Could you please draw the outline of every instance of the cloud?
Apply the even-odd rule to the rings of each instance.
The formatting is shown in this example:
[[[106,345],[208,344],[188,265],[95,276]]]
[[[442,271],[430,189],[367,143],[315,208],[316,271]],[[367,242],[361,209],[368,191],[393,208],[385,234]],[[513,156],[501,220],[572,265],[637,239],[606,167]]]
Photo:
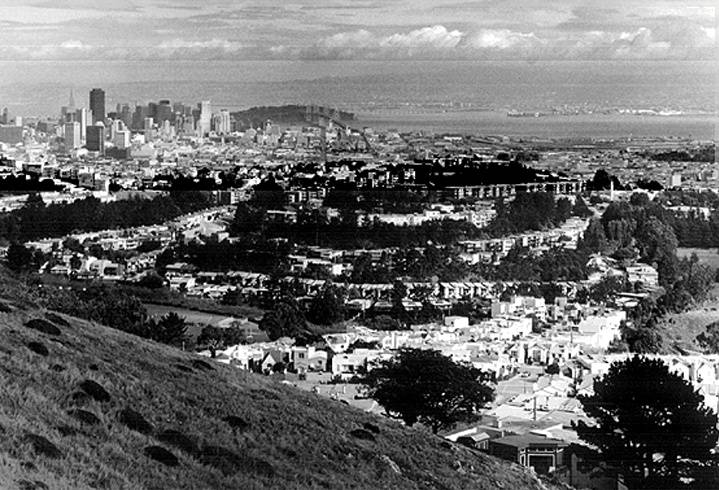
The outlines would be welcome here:
[[[378,34],[365,29],[336,33],[321,39],[308,48],[297,51],[297,56],[309,58],[367,59],[388,58],[444,59],[448,58],[463,59],[664,59],[711,59],[715,40],[715,30],[701,26],[685,19],[665,19],[651,21],[650,26],[639,26],[633,29],[615,30],[550,30],[525,32],[506,28],[481,28],[465,32],[440,25],[435,25],[409,31],[389,34]],[[277,46],[275,52],[286,56],[293,51],[283,46]]]
[[[464,34],[457,30],[449,31],[445,26],[438,25],[411,31],[405,34],[399,33],[394,34],[381,40],[380,46],[384,48],[407,48],[414,49],[419,48],[442,49],[451,49],[456,47],[462,39]]]
[[[435,55],[453,51],[461,42],[465,34],[458,30],[450,30],[440,24],[404,32],[400,32],[387,35],[379,35],[364,29],[333,34],[322,39],[309,48],[301,51],[301,55],[306,57],[335,58],[369,57],[391,57],[389,58]]]
[[[485,49],[504,50],[516,48],[528,48],[542,46],[545,42],[537,37],[533,32],[527,33],[517,32],[506,29],[481,29],[467,40],[466,46],[476,49]]]
[[[61,43],[58,47],[58,49],[63,50],[80,50],[85,51],[93,49],[93,47],[86,44],[79,40],[69,40]]]
[[[205,51],[209,50],[212,51],[236,52],[246,47],[246,45],[225,39],[214,38],[209,40],[189,40],[178,38],[161,42],[157,47],[160,51],[183,52],[183,53]]]

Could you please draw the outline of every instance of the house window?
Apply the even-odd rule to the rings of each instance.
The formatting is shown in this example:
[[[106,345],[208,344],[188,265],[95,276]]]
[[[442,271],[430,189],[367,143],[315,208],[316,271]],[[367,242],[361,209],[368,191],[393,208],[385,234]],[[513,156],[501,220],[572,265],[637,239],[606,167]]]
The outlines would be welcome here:
[[[299,353],[298,356],[299,359],[303,359],[305,358],[305,354],[303,353]]]

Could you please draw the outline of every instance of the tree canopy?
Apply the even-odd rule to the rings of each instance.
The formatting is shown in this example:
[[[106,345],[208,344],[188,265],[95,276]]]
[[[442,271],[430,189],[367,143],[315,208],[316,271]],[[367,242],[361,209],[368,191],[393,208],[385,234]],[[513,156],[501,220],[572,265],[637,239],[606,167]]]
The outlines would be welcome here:
[[[285,298],[277,303],[274,309],[267,312],[260,321],[259,328],[265,331],[271,340],[275,340],[282,337],[289,337],[294,338],[299,342],[307,339],[309,332],[304,316],[298,304],[293,300],[289,298]]]
[[[451,428],[458,422],[475,420],[479,417],[478,410],[493,398],[494,390],[488,383],[489,379],[488,375],[480,370],[469,365],[459,364],[437,351],[416,349],[401,349],[393,358],[382,362],[379,366],[369,370],[363,381],[369,396],[383,406],[389,415],[402,420],[410,427],[418,422],[429,427],[436,434],[439,430]]]
[[[694,389],[691,383],[674,373],[660,360],[635,356],[624,361],[613,364],[606,375],[594,382],[594,394],[578,396],[586,413],[594,421],[593,425],[582,422],[574,424],[579,437],[599,449],[598,457],[622,473],[629,488],[638,489],[690,488],[686,482],[692,480],[697,488],[702,488],[716,477],[717,459],[713,453],[719,434],[716,415],[704,405],[702,395]]]

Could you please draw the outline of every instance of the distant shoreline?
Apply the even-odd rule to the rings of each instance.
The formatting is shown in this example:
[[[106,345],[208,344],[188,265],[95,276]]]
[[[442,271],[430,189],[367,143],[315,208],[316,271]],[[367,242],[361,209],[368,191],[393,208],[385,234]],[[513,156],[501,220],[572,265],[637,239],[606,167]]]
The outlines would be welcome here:
[[[439,133],[460,133],[469,134],[548,137],[621,138],[647,136],[692,138],[703,140],[713,140],[716,136],[715,131],[719,122],[717,115],[704,113],[673,115],[610,114],[544,115],[540,117],[509,117],[506,112],[494,111],[462,110],[457,111],[413,113],[409,112],[381,113],[357,112],[357,125],[381,129],[396,129],[402,131],[427,131]]]

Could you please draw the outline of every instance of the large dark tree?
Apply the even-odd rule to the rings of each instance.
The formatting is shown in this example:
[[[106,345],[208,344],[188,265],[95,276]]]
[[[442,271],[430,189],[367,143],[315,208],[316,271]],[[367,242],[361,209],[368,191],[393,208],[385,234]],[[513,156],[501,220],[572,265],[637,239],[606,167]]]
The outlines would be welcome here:
[[[691,488],[687,483],[694,479],[694,488],[712,488],[703,486],[716,474],[717,458],[713,453],[719,434],[716,415],[704,405],[702,395],[695,390],[690,382],[671,372],[662,361],[635,356],[625,361],[614,363],[607,374],[594,382],[594,395],[579,397],[586,414],[594,420],[593,425],[580,422],[574,425],[580,438],[599,449],[598,457],[621,472],[628,487],[634,489]]]
[[[33,261],[33,255],[32,251],[23,245],[18,243],[12,243],[9,247],[6,256],[7,266],[11,269],[18,272],[29,269],[32,265]]]
[[[149,337],[150,338],[159,342],[171,345],[181,345],[185,339],[187,329],[185,319],[174,312],[169,312],[156,322],[152,322],[148,325]]]
[[[340,322],[345,319],[345,312],[343,292],[338,287],[330,285],[324,288],[319,294],[315,296],[310,304],[307,317],[313,323],[320,325],[332,325]]]
[[[294,338],[299,342],[306,339],[308,332],[306,321],[299,307],[295,301],[290,299],[284,299],[277,303],[275,307],[264,315],[259,324],[259,328],[265,331],[271,340],[275,340],[282,337],[289,337]]]
[[[493,398],[493,389],[488,383],[488,375],[480,370],[468,365],[458,364],[438,351],[415,349],[402,349],[391,359],[382,362],[379,367],[370,370],[365,377],[363,382],[366,387],[368,395],[382,405],[390,416],[401,419],[409,426],[419,422],[429,427],[435,434],[440,430],[450,428],[459,422],[476,420],[479,416],[478,410]]]
[[[210,350],[212,356],[214,359],[217,350],[226,348],[238,344],[245,343],[247,339],[241,329],[237,327],[229,327],[223,328],[210,325],[206,325],[202,330],[196,341],[198,348]]]

